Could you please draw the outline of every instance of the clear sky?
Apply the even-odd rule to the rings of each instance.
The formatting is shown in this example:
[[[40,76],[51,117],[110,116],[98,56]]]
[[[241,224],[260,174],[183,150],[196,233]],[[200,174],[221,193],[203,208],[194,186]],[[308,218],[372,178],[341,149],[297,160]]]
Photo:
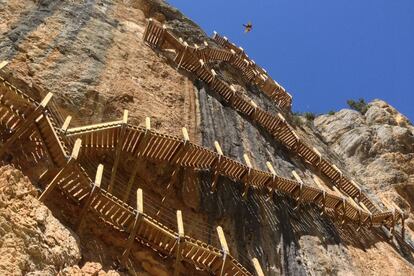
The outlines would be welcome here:
[[[169,0],[168,2],[179,9],[204,29],[209,36],[215,30],[246,50],[248,55],[269,72],[269,74],[293,95],[293,111],[324,113],[346,107],[347,99],[364,98],[368,101],[377,98],[383,99],[395,107],[414,122],[414,0],[236,0]],[[242,24],[252,21],[253,28],[252,33],[244,34]]]

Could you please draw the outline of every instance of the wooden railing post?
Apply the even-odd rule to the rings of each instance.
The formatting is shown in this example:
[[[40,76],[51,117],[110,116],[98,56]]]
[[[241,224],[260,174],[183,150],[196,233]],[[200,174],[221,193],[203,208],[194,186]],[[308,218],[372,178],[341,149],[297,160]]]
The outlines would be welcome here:
[[[182,257],[181,251],[182,247],[182,243],[184,239],[184,229],[182,216],[182,212],[179,210],[177,210],[177,223],[178,231],[177,242],[176,259],[174,271],[174,276],[178,276],[179,275],[181,259]]]
[[[140,214],[143,214],[143,194],[142,189],[138,189],[137,192],[137,196],[136,203],[137,207],[134,222],[126,244],[125,249],[122,255],[121,260],[122,265],[125,267],[128,259],[129,253],[133,244],[134,240],[135,239],[138,227],[139,226]]]
[[[67,116],[61,128],[62,132],[65,133],[66,133],[69,126],[72,118],[71,116]]]
[[[224,271],[226,262],[226,258],[229,253],[229,249],[225,237],[223,230],[221,226],[217,226],[217,231],[220,243],[222,248],[223,260],[222,266],[220,272],[220,276],[224,275]]]
[[[249,183],[250,181],[251,171],[253,167],[247,154],[244,154],[243,156],[245,161],[248,168],[248,170],[244,177],[243,178],[244,186],[244,190],[242,196],[245,198],[247,198],[248,191],[250,183]]]
[[[223,153],[218,141],[215,141],[214,144],[216,150],[218,154],[217,160],[216,160],[214,165],[212,169],[213,169],[213,176],[211,188],[211,191],[214,192],[216,191],[218,182],[220,175],[221,160],[223,155]]]
[[[94,183],[93,184],[91,191],[83,207],[79,216],[79,221],[77,227],[78,234],[81,229],[84,219],[85,216],[89,209],[91,204],[95,197],[101,185],[103,172],[103,168],[104,168],[102,164],[98,165]]]
[[[139,160],[136,160],[129,180],[128,179],[127,187],[123,199],[124,202],[127,202],[133,185],[135,181],[136,175],[138,171],[139,167]],[[145,122],[145,132],[142,138],[141,137],[142,141],[137,145],[137,153],[138,155],[142,147],[146,145],[150,136],[151,126],[151,122],[150,117],[146,117]]]
[[[71,156],[70,156],[68,161],[66,165],[62,168],[59,171],[56,175],[48,185],[40,196],[38,201],[44,201],[44,200],[47,196],[55,187],[58,183],[60,179],[60,178],[66,171],[66,170],[70,169],[74,162],[77,160],[82,142],[81,139],[77,139],[74,145]]]
[[[269,199],[270,201],[273,197],[273,193],[276,188],[277,188],[278,180],[276,172],[273,166],[269,160],[268,162],[267,160],[266,165],[268,169],[272,175],[271,185],[270,186],[272,187],[268,187],[269,191]]]
[[[165,190],[165,194],[161,200],[161,204],[165,201],[171,187],[176,183],[180,173],[182,170],[182,168],[179,163],[184,155],[187,151],[189,143],[189,137],[187,129],[184,126],[182,129],[183,138],[183,142],[181,145],[174,154],[171,159],[171,162],[175,167],[172,173],[170,181],[169,181]],[[157,216],[161,210],[161,207],[156,214]]]
[[[117,170],[119,163],[121,152],[124,141],[127,124],[128,116],[128,110],[124,110],[122,124],[115,151],[115,158],[111,173],[110,184],[109,182],[108,193],[112,193],[113,188],[116,176]]]
[[[4,61],[0,62],[0,70],[4,68],[4,67],[8,65],[9,62],[7,61]]]
[[[325,208],[326,202],[326,191],[324,187],[316,175],[313,175],[313,179],[315,183],[316,183],[318,187],[322,192],[319,197],[322,197],[322,212],[319,214],[322,215],[325,211],[326,213],[326,206]]]
[[[264,274],[259,262],[257,258],[253,258],[252,261],[255,271],[257,276],[264,276]]]
[[[294,208],[295,211],[299,206],[302,200],[303,184],[303,182],[300,176],[299,176],[293,169],[292,174],[298,183],[300,184],[299,189],[298,196],[294,199],[297,201],[297,205]],[[294,196],[293,194],[292,196]]]
[[[332,186],[333,189],[342,200],[342,203],[340,205],[342,208],[341,220],[341,224],[342,226],[345,222],[346,216],[346,205],[347,201],[340,190],[334,186]],[[335,207],[335,212],[337,212],[338,207]]]

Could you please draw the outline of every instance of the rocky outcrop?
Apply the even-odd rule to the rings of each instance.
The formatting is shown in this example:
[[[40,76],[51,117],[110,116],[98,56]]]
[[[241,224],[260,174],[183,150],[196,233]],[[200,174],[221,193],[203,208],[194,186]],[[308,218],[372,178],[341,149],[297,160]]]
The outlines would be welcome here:
[[[83,276],[119,276],[119,273],[116,272],[112,270],[106,272],[102,269],[102,265],[99,263],[88,262],[81,268],[76,265],[72,267],[68,267],[62,270],[58,275],[59,276],[76,276],[74,275]]]
[[[312,181],[312,169],[290,153],[254,123],[222,103],[215,93],[186,72],[179,72],[159,53],[153,51],[142,42],[145,19],[151,16],[166,23],[180,36],[190,42],[198,43],[206,39],[206,34],[190,20],[163,1],[56,1],[27,1],[26,6],[19,1],[0,1],[0,17],[6,19],[0,23],[0,59],[10,59],[8,69],[34,93],[53,92],[62,112],[74,116],[71,126],[121,119],[122,109],[129,109],[129,123],[141,124],[146,116],[152,117],[152,128],[171,134],[181,135],[180,127],[187,126],[191,140],[212,148],[214,140],[219,141],[226,154],[243,162],[243,154],[247,152],[255,167],[266,169],[265,162],[271,160],[280,175],[290,177],[293,169],[307,182]],[[204,229],[211,243],[215,238],[214,226],[223,225],[233,255],[248,266],[251,256],[257,256],[267,274],[309,275],[412,274],[414,270],[412,251],[391,243],[379,232],[368,230],[357,231],[353,228],[343,228],[324,215],[314,206],[305,206],[294,210],[295,203],[281,194],[269,195],[250,192],[245,200],[241,195],[243,187],[226,179],[220,179],[217,193],[210,193],[211,176],[208,172],[187,171],[180,173],[180,180],[168,194],[163,206],[183,210],[186,233],[190,233],[200,223],[212,226]],[[142,245],[134,244],[130,271],[119,271],[119,260],[126,238],[117,234],[90,214],[79,236],[80,249],[72,233],[57,222],[44,206],[35,200],[36,190],[23,185],[22,192],[12,192],[15,185],[3,185],[3,183],[28,183],[18,171],[6,168],[18,176],[4,176],[0,189],[6,191],[1,209],[7,218],[1,220],[1,246],[0,267],[5,274],[14,273],[18,275],[27,273],[71,275],[141,273],[152,275],[166,275],[173,270],[173,259],[162,258]],[[406,118],[382,101],[374,101],[364,115],[348,110],[318,117],[311,128],[303,127],[297,131],[319,148],[323,155],[360,180],[365,191],[390,198],[407,211],[413,203],[413,128]],[[145,193],[156,199],[164,198],[173,169],[142,162],[137,178]],[[271,112],[278,112],[277,108],[255,87],[242,82],[238,72],[222,63],[212,65],[224,79],[237,84],[245,96],[251,98],[261,107]],[[72,206],[57,193],[46,203],[61,221],[73,228],[80,206]],[[191,265],[183,264],[183,275],[203,275]],[[123,171],[130,172],[131,164],[126,160],[121,160]],[[25,236],[14,231],[22,229],[34,234]],[[51,236],[52,230],[63,234]],[[414,228],[414,222],[409,220],[409,226]]]
[[[64,226],[55,218],[47,207],[37,200],[38,192],[28,179],[19,171],[9,166],[0,167],[0,275],[55,275],[63,268],[77,264],[81,259],[80,248],[76,235],[70,230]]]
[[[331,149],[343,159],[348,171],[359,178],[363,186],[369,188],[369,191],[376,193],[380,198],[385,197],[397,204],[408,212],[414,205],[414,128],[407,118],[385,102],[378,99],[368,104],[368,111],[363,115],[356,111],[344,109],[332,115],[323,115],[315,119],[314,124],[317,130]]]

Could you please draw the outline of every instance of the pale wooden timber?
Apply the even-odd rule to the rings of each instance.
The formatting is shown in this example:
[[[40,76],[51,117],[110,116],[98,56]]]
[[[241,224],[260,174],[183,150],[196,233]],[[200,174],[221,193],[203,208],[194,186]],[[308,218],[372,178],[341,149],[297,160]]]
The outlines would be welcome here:
[[[184,227],[183,223],[182,214],[181,210],[177,210],[177,214],[176,212],[177,218],[177,225],[178,233],[177,242],[176,259],[174,271],[174,276],[178,276],[180,271],[180,264],[182,256],[181,253],[182,246],[182,242],[184,242],[184,236],[185,238],[184,231]]]
[[[62,126],[61,130],[65,133],[67,132],[65,131],[67,131],[71,121],[72,117],[73,116],[67,116]]]
[[[249,187],[250,183],[249,184],[251,177],[251,171],[253,167],[249,158],[247,154],[245,153],[243,156],[244,159],[248,168],[248,169],[244,177],[245,178],[244,181],[245,182],[244,189],[242,196],[245,198],[247,197]]]
[[[140,216],[143,212],[143,194],[142,189],[138,189],[137,191],[137,195],[136,202],[137,207],[136,211],[135,218],[132,229],[130,233],[127,241],[126,246],[121,258],[121,263],[125,266],[134,240],[136,236],[139,224]]]
[[[66,165],[62,168],[45,189],[39,198],[39,201],[44,201],[44,200],[47,196],[55,187],[58,183],[60,179],[60,178],[65,171],[71,168],[71,167],[77,159],[78,157],[82,141],[78,138],[75,143],[73,148],[72,153]]]
[[[256,275],[259,276],[264,276],[264,274],[259,262],[257,258],[253,258],[252,261],[253,265],[255,269]]]
[[[134,184],[136,176],[137,173],[139,168],[139,164],[140,160],[136,160],[129,180],[127,184],[127,188],[124,195],[123,200],[126,201],[128,200],[133,183]],[[145,120],[145,133],[143,139],[142,137],[143,140],[139,146],[138,144],[138,148],[141,144],[146,144],[150,136],[151,126],[151,122],[150,117],[146,117]]]
[[[128,117],[128,110],[124,110],[122,122],[122,125],[119,137],[117,142],[115,156],[114,164],[112,168],[110,181],[108,189],[109,192],[112,193],[113,188],[118,167],[122,148],[124,141]]]
[[[230,253],[224,233],[224,232],[221,226],[217,226],[217,231],[221,247],[222,247],[222,251],[223,261],[222,266],[220,272],[220,276],[224,275],[224,270],[226,263],[226,258],[229,253]]]
[[[4,67],[8,65],[9,62],[7,61],[1,61],[0,64],[0,70],[4,68]]]
[[[103,171],[104,167],[101,163],[98,167],[92,189],[85,203],[79,216],[79,220],[77,228],[79,233],[79,231],[80,231],[86,214],[90,208],[93,201],[96,195],[97,191],[100,187],[101,186]]]
[[[298,188],[297,189],[299,190],[298,195],[296,198],[297,203],[298,203],[296,207],[293,209],[296,209],[299,205],[301,203],[303,188],[303,182],[301,178],[296,172],[296,170],[295,172],[293,169],[292,174],[296,180],[299,184]]]
[[[223,154],[223,152],[219,143],[217,142],[219,141],[215,141],[214,144],[214,146],[218,154],[218,156],[213,169],[213,177],[211,186],[211,190],[212,192],[216,191],[219,178],[220,174],[221,161]]]

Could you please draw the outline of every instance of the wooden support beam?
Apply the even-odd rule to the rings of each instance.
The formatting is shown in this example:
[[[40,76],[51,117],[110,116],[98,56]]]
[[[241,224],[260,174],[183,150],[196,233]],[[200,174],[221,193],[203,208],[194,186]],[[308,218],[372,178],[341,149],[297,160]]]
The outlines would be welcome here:
[[[178,276],[180,271],[180,266],[182,255],[181,253],[183,240],[185,235],[184,234],[184,228],[183,223],[182,214],[181,210],[177,210],[177,225],[178,231],[177,242],[176,259],[174,271],[174,276]]]
[[[216,191],[219,178],[220,174],[221,161],[223,154],[221,147],[218,142],[219,141],[215,141],[214,144],[216,150],[219,156],[218,156],[214,166],[213,167],[213,177],[212,182],[211,191],[214,192]]]
[[[8,65],[9,62],[7,61],[4,61],[0,62],[0,70],[4,68],[4,67]]]
[[[150,117],[146,117],[145,122],[145,126],[147,131],[150,131],[151,129],[151,124]]]
[[[134,222],[126,244],[125,249],[121,257],[121,263],[125,268],[128,259],[129,253],[135,239],[138,227],[139,226],[140,214],[143,214],[143,194],[142,189],[138,189],[137,192],[136,204],[137,206]]]
[[[359,203],[362,193],[362,191],[360,185],[355,182],[356,181],[351,180],[351,183],[358,189],[359,193],[357,199]]]
[[[67,116],[61,128],[62,132],[65,133],[66,133],[72,118],[72,116]]]
[[[109,185],[108,190],[109,193],[112,193],[113,188],[116,176],[118,165],[119,167],[119,162],[123,144],[124,142],[126,129],[127,125],[128,115],[128,110],[124,110],[122,124],[116,147],[115,154],[115,158],[113,166],[111,172],[111,176]]]
[[[264,274],[259,262],[257,258],[253,258],[252,261],[255,271],[257,276],[264,276]]]
[[[299,195],[295,198],[297,202],[297,204],[294,208],[295,211],[299,206],[300,202],[301,204],[302,196],[303,186],[303,182],[301,178],[296,172],[296,170],[295,172],[293,169],[292,174],[298,183],[300,184],[299,189]]]
[[[60,178],[66,171],[66,170],[71,169],[72,166],[77,159],[78,157],[81,145],[81,139],[77,139],[75,142],[72,152],[72,153],[67,163],[56,175],[45,189],[41,195],[40,194],[39,201],[44,201],[44,200],[47,196],[55,187],[59,182]]]
[[[317,167],[319,166],[322,161],[322,156],[320,152],[314,147],[312,148],[314,152],[318,155],[319,159],[317,163],[315,164],[313,164]]]
[[[352,197],[348,196],[347,198],[348,200],[355,209],[357,209],[358,213],[358,219],[359,221],[358,226],[356,230],[357,231],[359,231],[361,227],[363,222],[362,221],[362,213],[363,211],[361,207],[356,203]]]
[[[224,232],[221,226],[217,226],[217,231],[219,239],[222,249],[223,261],[222,266],[220,272],[220,276],[224,275],[224,270],[226,262],[226,258],[229,253],[229,250],[226,239],[225,238]]]
[[[13,143],[29,130],[31,125],[35,123],[35,121],[43,112],[45,108],[51,99],[53,95],[52,93],[48,93],[37,107],[27,116],[25,120],[20,122],[16,127],[15,131],[14,132],[5,142],[0,149],[0,156],[2,156],[13,144]]]
[[[267,201],[272,199],[274,190],[277,188],[278,182],[278,178],[276,172],[271,163],[271,162],[267,161],[266,164],[266,165],[268,169],[272,175],[272,179],[270,180],[271,184],[270,185],[268,180],[265,185],[267,186],[269,192],[268,195],[269,197],[265,200]]]
[[[127,188],[124,195],[123,200],[126,203],[128,199],[133,185],[135,181],[136,175],[138,171],[140,162],[137,160],[135,163],[131,173],[131,175],[127,184]],[[146,130],[142,138],[140,139],[142,139],[136,147],[138,148],[136,154],[140,153],[141,148],[145,146],[150,136],[151,126],[151,122],[150,117],[146,117],[145,122],[145,126]]]
[[[267,167],[270,172],[274,175],[276,175],[276,173],[272,165],[268,160],[266,163],[266,165]]]
[[[359,202],[359,206],[361,206],[363,210],[364,210],[369,214],[369,218],[368,219],[370,223],[370,225],[368,226],[372,227],[373,225],[372,221],[372,217],[373,217],[371,212],[366,206],[363,202]]]
[[[86,201],[83,206],[83,207],[79,216],[79,219],[77,227],[77,230],[78,234],[81,229],[84,219],[84,218],[90,207],[101,185],[103,172],[103,168],[104,168],[102,164],[98,165],[98,166],[94,182],[90,193]]]
[[[253,167],[249,158],[247,154],[244,154],[243,157],[245,161],[248,168],[248,170],[244,177],[243,178],[244,186],[244,190],[242,196],[245,198],[247,198],[248,191],[250,183],[251,171]]]

